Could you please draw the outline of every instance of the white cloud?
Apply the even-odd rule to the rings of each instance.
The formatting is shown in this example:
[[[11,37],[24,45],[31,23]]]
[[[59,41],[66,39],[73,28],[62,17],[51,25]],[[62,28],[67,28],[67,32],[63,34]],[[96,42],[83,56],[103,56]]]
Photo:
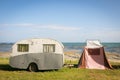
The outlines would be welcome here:
[[[81,28],[73,27],[62,26],[54,25],[46,25],[42,26],[42,27],[50,29],[59,30],[69,30],[67,31],[71,30],[69,31],[74,30],[79,30]]]
[[[84,39],[99,39],[100,41],[111,42],[119,42],[120,40],[120,33],[119,29],[112,28],[114,29],[108,28],[104,28],[102,29],[98,30],[100,29],[94,30],[91,29],[83,34],[83,32],[80,34],[82,35]]]
[[[48,25],[34,24],[25,23],[23,24],[0,24],[0,26],[4,27],[2,26],[6,27],[4,26],[10,27],[14,27],[12,26],[17,27],[32,27],[42,29],[47,29],[60,30],[65,30],[69,31],[70,30],[71,31],[76,30],[80,30],[80,28],[78,27],[70,27],[66,26],[54,25]]]

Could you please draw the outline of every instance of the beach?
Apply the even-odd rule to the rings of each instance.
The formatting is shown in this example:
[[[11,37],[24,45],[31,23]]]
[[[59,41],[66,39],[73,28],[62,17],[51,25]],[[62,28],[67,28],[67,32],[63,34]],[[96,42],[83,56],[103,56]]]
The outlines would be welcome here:
[[[9,58],[11,53],[12,52],[0,52],[0,58]]]
[[[81,55],[85,45],[87,44],[84,43],[63,43],[64,47],[64,59],[67,60],[73,60],[71,61],[76,60],[78,61]],[[105,50],[106,55],[109,61],[112,62],[120,62],[120,43],[103,43]],[[12,47],[14,43],[1,43],[0,46],[0,58],[9,58],[10,56],[11,51],[12,53]]]
[[[81,55],[82,54],[79,54],[75,51],[66,51],[68,52],[64,52],[64,59],[67,60],[73,61],[78,60],[79,60],[79,59]],[[113,62],[120,62],[120,54],[118,53],[114,53],[106,52],[106,55],[108,59],[108,61]],[[9,58],[11,53],[12,52],[0,52],[0,58]]]
[[[65,60],[79,60],[79,59],[81,55],[82,54],[78,54],[74,52],[76,51],[69,51],[64,53],[65,55]],[[113,62],[120,62],[120,54],[118,53],[114,53],[106,52],[106,55],[108,59],[108,61]]]

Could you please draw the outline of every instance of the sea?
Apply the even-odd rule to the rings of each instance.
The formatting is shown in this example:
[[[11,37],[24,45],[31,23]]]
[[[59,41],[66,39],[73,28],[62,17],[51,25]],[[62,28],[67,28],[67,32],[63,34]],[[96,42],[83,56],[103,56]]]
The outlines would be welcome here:
[[[68,42],[70,43],[66,42],[63,42],[64,48],[64,52],[73,51],[74,51],[79,54],[81,54],[83,50],[86,45],[86,43],[81,43],[75,42],[77,43],[73,42],[75,43],[70,42],[72,43]],[[105,52],[115,53],[119,53],[120,55],[120,43],[100,43],[104,46]],[[13,43],[0,43],[0,52],[11,52],[12,50],[12,46],[15,44]]]

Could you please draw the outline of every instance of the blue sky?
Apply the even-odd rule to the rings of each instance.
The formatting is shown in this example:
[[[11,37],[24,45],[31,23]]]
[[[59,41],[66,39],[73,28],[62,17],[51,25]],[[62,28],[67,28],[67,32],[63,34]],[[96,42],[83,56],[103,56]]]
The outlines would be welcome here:
[[[0,42],[15,42],[23,39],[34,38],[52,38],[62,42],[84,42],[89,39],[97,39],[101,41],[102,42],[120,42],[120,0],[0,0]]]

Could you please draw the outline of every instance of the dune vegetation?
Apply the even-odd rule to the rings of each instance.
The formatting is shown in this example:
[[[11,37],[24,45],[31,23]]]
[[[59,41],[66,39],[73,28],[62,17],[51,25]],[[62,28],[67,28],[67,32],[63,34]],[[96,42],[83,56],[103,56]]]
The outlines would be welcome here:
[[[15,69],[10,67],[8,63],[9,63],[9,59],[7,58],[0,58],[0,80],[119,80],[120,70],[120,63],[111,63],[113,67],[113,69],[111,70],[103,70],[87,69],[83,69],[72,67],[63,67],[62,69],[55,71],[57,70],[46,71],[30,72],[25,70]],[[77,64],[77,61],[65,61],[66,64],[70,64],[68,63],[75,65]]]

